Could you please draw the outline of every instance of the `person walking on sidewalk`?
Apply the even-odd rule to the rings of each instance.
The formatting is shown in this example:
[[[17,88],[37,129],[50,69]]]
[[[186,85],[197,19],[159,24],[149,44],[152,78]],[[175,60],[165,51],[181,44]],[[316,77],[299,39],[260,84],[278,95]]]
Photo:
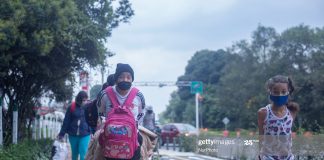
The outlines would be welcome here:
[[[90,140],[90,136],[91,130],[89,126],[86,121],[85,114],[85,109],[84,105],[85,105],[88,99],[88,94],[84,91],[80,91],[77,95],[74,102],[70,105],[67,110],[64,119],[62,127],[58,136],[58,139],[63,139],[65,134],[67,133],[69,137],[69,140],[72,152],[72,160],[77,160],[79,155],[80,155],[80,160],[84,160]]]
[[[147,106],[146,108],[146,112],[144,117],[143,120],[143,126],[153,132],[156,132],[155,121],[155,114],[153,110],[153,107],[151,106]]]
[[[121,106],[118,107],[128,107],[125,109],[129,109],[132,115],[133,120],[135,120],[136,129],[134,132],[136,133],[128,133],[129,130],[124,130],[124,128],[111,128],[111,133],[116,133],[116,138],[118,134],[123,134],[127,131],[127,134],[133,135],[133,134],[137,135],[137,141],[132,143],[138,143],[139,145],[135,150],[132,155],[135,155],[131,158],[121,158],[126,159],[139,160],[141,157],[141,152],[142,138],[140,134],[138,134],[138,128],[137,126],[142,124],[142,118],[144,114],[143,111],[145,107],[145,100],[143,94],[131,85],[134,80],[134,72],[130,65],[126,64],[118,63],[116,70],[114,74],[115,85],[111,87],[106,88],[106,92],[100,97],[99,115],[106,117],[106,120],[109,121],[108,115],[114,115],[110,112],[115,110],[117,106],[114,105],[114,103],[119,103]],[[134,96],[131,102],[131,107],[127,106],[122,105],[128,105],[129,97],[131,97]],[[117,158],[107,157],[106,156],[106,160],[114,160]],[[103,144],[111,140],[108,139],[103,139]],[[136,89],[136,95],[132,93]],[[110,99],[112,95],[115,99]],[[112,93],[109,96],[108,93]],[[113,149],[112,147],[107,149]],[[109,153],[113,153],[110,150]],[[108,147],[104,147],[105,149]],[[104,137],[105,133],[103,136]]]
[[[269,79],[266,84],[267,89],[271,103],[264,107],[258,110],[258,119],[259,137],[260,149],[259,160],[293,160],[294,156],[292,153],[292,125],[294,121],[299,110],[299,106],[297,103],[290,101],[290,97],[294,90],[294,87],[291,79],[289,77],[278,75]]]

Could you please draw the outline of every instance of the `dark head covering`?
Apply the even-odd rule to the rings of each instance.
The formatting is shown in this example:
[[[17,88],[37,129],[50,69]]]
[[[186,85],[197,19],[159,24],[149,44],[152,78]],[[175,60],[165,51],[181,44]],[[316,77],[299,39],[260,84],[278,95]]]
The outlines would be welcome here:
[[[152,106],[148,106],[147,105],[146,110],[151,111],[153,111],[153,107]]]
[[[83,91],[80,91],[77,95],[75,99],[76,104],[81,105],[84,98],[88,99],[86,98],[88,98],[87,92]]]
[[[109,86],[107,82],[105,82],[102,86],[101,91],[105,89]],[[100,94],[100,93],[99,92],[99,94]]]
[[[106,82],[108,86],[114,86],[115,82],[114,74],[110,74],[107,78],[107,81]]]
[[[132,81],[134,81],[134,72],[130,65],[128,64],[126,64],[118,63],[117,66],[114,76],[115,82],[116,82],[119,76],[124,72],[128,72],[130,73],[132,77]]]

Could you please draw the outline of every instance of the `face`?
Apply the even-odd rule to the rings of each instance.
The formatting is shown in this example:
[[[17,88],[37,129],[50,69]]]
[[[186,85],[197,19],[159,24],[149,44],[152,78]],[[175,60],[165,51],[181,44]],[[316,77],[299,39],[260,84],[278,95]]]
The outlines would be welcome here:
[[[87,98],[88,97],[82,99],[82,106],[86,104],[88,100]]]
[[[125,91],[130,89],[132,84],[132,75],[128,72],[125,72],[121,73],[119,77],[117,79],[117,87],[121,90],[125,90]]]
[[[270,94],[274,96],[284,96],[289,94],[288,85],[287,83],[275,83],[270,90]]]
[[[132,75],[128,72],[122,72],[117,79],[117,83],[125,81],[123,82],[132,82]]]

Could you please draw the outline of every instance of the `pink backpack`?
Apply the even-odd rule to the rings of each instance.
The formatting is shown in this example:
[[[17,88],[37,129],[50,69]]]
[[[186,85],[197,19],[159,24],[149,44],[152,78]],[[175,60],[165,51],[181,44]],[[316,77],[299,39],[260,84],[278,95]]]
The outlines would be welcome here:
[[[134,107],[132,103],[135,97],[138,92],[138,89],[132,88],[127,98],[124,103],[125,104],[120,105],[114,92],[112,87],[107,87],[105,91],[109,98],[113,106],[108,114],[106,121],[104,125],[104,129],[103,133],[99,137],[99,143],[102,149],[104,156],[110,158],[127,159],[131,159],[134,155],[134,153],[138,146],[139,146],[137,138],[138,138],[137,127],[135,119],[131,110]]]

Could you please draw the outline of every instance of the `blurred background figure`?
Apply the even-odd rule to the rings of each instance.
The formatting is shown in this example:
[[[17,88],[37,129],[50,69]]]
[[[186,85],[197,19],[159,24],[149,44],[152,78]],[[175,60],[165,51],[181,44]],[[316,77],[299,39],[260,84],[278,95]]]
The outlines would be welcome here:
[[[155,114],[153,110],[153,107],[152,106],[148,106],[146,107],[146,111],[143,121],[143,126],[153,132],[155,132]]]

